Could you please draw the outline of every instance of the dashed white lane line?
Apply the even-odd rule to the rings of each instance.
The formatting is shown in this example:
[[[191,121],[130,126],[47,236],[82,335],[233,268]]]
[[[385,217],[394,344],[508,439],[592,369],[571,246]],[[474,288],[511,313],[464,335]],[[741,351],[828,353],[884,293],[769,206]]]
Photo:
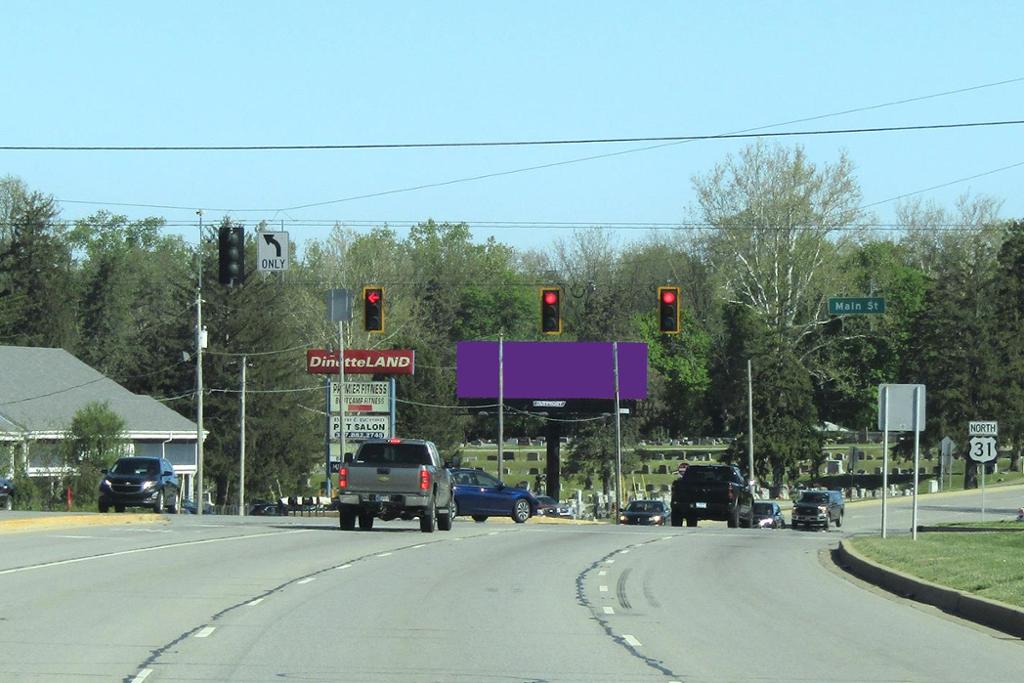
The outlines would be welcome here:
[[[489,536],[497,535],[501,532],[493,531],[488,533]]]
[[[151,674],[153,670],[148,668],[143,668],[145,669],[140,670],[138,674],[132,679],[131,683],[141,683]]]
[[[353,565],[349,564],[345,564],[340,566],[336,569],[347,569],[351,567]]]
[[[607,571],[605,570],[600,570],[598,573],[599,576],[605,576],[607,575]]]
[[[608,592],[608,586],[606,585],[602,585],[600,586],[599,587],[599,591],[602,592]]]
[[[252,607],[257,605],[265,599],[261,597],[253,600],[245,604],[248,606]]]
[[[383,552],[385,553],[380,553],[375,556],[381,558],[386,557],[392,555],[392,553],[390,552]]]
[[[306,584],[315,580],[314,577],[308,577],[297,581],[297,585],[301,585]]]
[[[426,546],[426,544],[419,544],[411,547],[411,549],[417,549],[422,548]]]
[[[620,554],[627,554],[631,551],[628,549],[624,549],[620,551]]]
[[[626,643],[633,647],[640,647],[641,643],[633,636],[628,634],[623,634],[622,638]]]
[[[615,562],[615,560],[613,559],[608,559],[604,561],[606,562],[604,563],[611,564]]]
[[[609,606],[604,606],[603,609],[604,613],[609,615],[614,614],[614,610],[613,607]]]
[[[207,626],[197,632],[194,637],[197,638],[204,638],[208,637],[215,631],[216,627],[211,626]]]

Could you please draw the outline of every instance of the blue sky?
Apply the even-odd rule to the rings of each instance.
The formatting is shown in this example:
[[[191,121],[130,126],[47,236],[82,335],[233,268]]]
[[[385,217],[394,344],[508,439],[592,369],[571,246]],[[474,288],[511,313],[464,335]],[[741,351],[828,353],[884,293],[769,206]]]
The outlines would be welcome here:
[[[221,145],[440,142],[716,134],[1024,77],[1020,48],[1024,3],[1016,2],[356,2],[58,2],[7,0],[0,24],[0,58],[5,66],[0,145]],[[210,222],[228,213],[249,227],[262,219],[283,225],[294,241],[327,236],[329,222],[403,224],[428,219],[470,222],[478,240],[491,236],[517,247],[545,249],[571,230],[507,225],[542,222],[579,224],[670,223],[686,220],[694,200],[690,181],[751,141],[698,141],[474,181],[347,201],[337,200],[645,147],[641,144],[473,149],[328,151],[104,152],[0,151],[0,175],[13,175],[60,200],[64,218],[75,219],[102,208],[133,217],[162,215],[174,226],[194,221],[198,207]],[[782,144],[803,143],[812,161],[829,163],[844,149],[854,161],[866,204],[1024,162],[1024,125],[996,128],[785,139]],[[1024,80],[1005,85],[773,129],[790,130],[935,124],[1024,118]],[[1004,217],[1024,217],[1024,165],[920,195],[950,207],[958,193],[988,194],[1005,200]],[[892,221],[892,202],[873,208],[881,222]],[[619,231],[622,241],[643,238],[640,231]],[[171,206],[179,208],[128,207],[115,203]],[[170,227],[195,240],[195,229]]]

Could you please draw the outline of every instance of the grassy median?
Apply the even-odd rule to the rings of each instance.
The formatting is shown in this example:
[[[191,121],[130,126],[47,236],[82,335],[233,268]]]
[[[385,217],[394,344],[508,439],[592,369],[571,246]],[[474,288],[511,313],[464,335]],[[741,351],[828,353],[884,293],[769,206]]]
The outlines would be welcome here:
[[[1024,608],[1024,531],[1008,531],[948,532],[919,533],[916,542],[909,535],[886,538],[860,537],[851,540],[855,549],[863,555],[881,564],[934,583]],[[1013,522],[997,523],[1018,526]]]

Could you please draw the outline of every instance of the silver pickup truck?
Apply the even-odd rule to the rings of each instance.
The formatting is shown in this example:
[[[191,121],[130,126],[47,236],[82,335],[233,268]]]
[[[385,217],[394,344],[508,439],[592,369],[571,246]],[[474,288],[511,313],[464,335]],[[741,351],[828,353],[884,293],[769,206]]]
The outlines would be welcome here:
[[[361,529],[370,530],[376,517],[386,521],[398,518],[408,520],[419,517],[421,531],[429,533],[436,529],[451,530],[453,518],[453,504],[452,481],[435,445],[431,441],[393,438],[369,440],[361,444],[351,461],[341,464],[338,475],[338,503],[340,526],[344,531],[354,529],[357,518]]]

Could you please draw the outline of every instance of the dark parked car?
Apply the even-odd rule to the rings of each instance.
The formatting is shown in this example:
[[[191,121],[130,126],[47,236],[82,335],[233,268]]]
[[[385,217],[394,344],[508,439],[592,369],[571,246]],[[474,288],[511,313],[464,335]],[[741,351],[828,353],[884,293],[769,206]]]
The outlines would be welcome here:
[[[14,483],[12,479],[0,477],[0,509],[9,510],[13,510]]]
[[[620,512],[619,523],[629,525],[664,525],[669,515],[668,505],[659,500],[633,500]]]
[[[155,457],[122,457],[108,470],[103,471],[104,475],[99,486],[98,510],[106,513],[112,505],[117,512],[123,512],[126,507],[147,507],[160,514],[166,509],[173,514],[179,512],[180,496],[180,484],[171,464],[163,458]]]
[[[493,476],[481,470],[462,468],[450,470],[454,485],[455,515],[471,516],[475,521],[482,522],[490,516],[509,516],[517,523],[522,523],[537,513],[539,503],[536,497],[527,490],[506,485]]]
[[[845,505],[841,492],[832,490],[820,489],[808,489],[802,493],[794,503],[791,518],[791,525],[795,529],[802,525],[806,527],[822,526],[827,531],[833,523],[838,527],[842,526]]]
[[[570,505],[557,501],[553,497],[545,495],[537,495],[536,498],[538,502],[538,509],[535,514],[544,516],[555,517],[569,518],[573,517],[572,507]]]
[[[251,503],[248,510],[248,515],[259,516],[278,516],[287,514],[287,507],[279,502],[274,502],[262,500],[258,500]]]
[[[761,528],[786,528],[785,520],[780,506],[778,503],[770,501],[755,501],[753,510],[754,518],[754,526]]]

